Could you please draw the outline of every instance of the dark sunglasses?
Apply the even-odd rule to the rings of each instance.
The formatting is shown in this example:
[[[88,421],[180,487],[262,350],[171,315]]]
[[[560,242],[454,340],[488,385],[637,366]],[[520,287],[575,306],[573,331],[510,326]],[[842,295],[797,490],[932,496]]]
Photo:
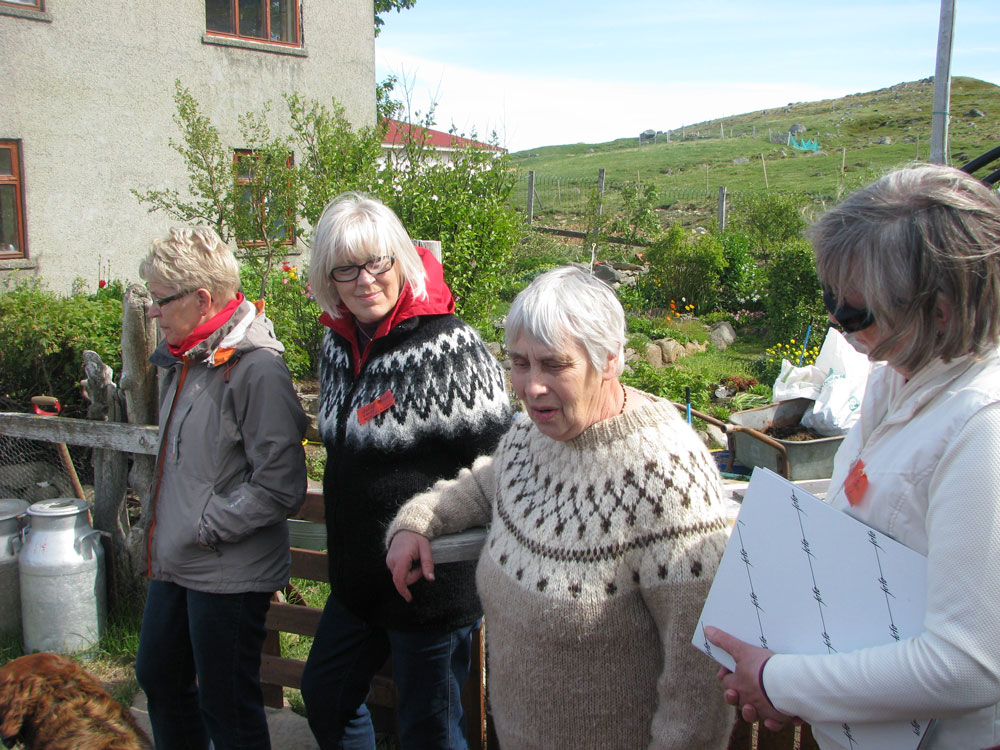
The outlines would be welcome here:
[[[827,287],[823,287],[823,299],[826,309],[844,331],[848,333],[853,333],[861,331],[871,326],[875,321],[873,314],[866,308],[856,308],[844,303],[837,305],[833,291]]]

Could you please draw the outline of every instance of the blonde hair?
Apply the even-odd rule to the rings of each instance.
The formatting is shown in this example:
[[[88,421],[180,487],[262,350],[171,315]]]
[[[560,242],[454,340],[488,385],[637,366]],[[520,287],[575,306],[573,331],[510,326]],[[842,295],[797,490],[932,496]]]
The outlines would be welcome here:
[[[167,237],[153,240],[150,251],[140,265],[140,277],[147,281],[159,284],[182,291],[193,291],[199,288],[206,288],[215,298],[226,299],[234,296],[241,286],[238,262],[231,250],[210,226],[170,227]]]
[[[807,232],[815,251],[818,276],[840,303],[848,293],[859,296],[889,337],[872,350],[871,359],[884,359],[899,369],[915,372],[936,358],[946,361],[966,354],[981,355],[997,345],[1000,334],[1000,197],[977,179],[957,169],[936,165],[915,165],[892,172],[848,197],[843,203],[826,213]]]
[[[394,269],[399,275],[401,284],[409,284],[414,297],[418,299],[426,298],[426,272],[420,257],[404,227],[394,212],[380,201],[355,192],[348,192],[337,197],[327,205],[315,227],[309,263],[309,281],[313,295],[322,309],[334,317],[339,317],[340,294],[329,275],[334,266],[362,263],[370,259],[383,256],[395,257]]]

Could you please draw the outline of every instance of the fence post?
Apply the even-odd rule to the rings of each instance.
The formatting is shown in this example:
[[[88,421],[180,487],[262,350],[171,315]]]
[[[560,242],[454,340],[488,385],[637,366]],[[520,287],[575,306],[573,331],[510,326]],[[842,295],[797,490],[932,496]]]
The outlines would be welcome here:
[[[528,175],[527,204],[527,209],[526,224],[531,225],[533,221],[533,211],[535,188],[534,189],[535,173],[533,170],[529,170]]]
[[[761,153],[760,156],[762,163],[763,172],[765,184],[765,189],[769,188],[767,175],[765,158],[763,153]]]
[[[720,186],[718,190],[718,224],[720,232],[724,232],[726,227],[727,199],[727,188],[724,186]]]

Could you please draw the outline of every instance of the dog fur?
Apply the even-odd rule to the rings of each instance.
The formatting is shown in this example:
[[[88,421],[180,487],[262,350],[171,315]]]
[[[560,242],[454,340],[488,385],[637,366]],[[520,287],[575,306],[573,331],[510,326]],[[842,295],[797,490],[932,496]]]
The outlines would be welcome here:
[[[28,750],[152,750],[152,743],[137,724],[129,711],[102,689],[96,680],[72,660],[52,653],[37,653],[17,658],[0,668],[0,735],[8,746],[18,741]]]

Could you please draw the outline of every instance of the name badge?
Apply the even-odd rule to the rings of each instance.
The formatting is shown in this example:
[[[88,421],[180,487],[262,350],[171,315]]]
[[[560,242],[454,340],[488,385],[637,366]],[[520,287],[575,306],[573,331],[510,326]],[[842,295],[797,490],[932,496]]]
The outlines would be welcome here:
[[[869,486],[869,481],[865,471],[865,463],[859,458],[853,464],[844,485],[845,493],[849,502],[852,507],[861,502]]]
[[[359,424],[363,425],[378,415],[386,411],[393,406],[395,402],[393,394],[391,390],[387,391],[374,399],[374,401],[360,407],[357,411],[357,415]]]

